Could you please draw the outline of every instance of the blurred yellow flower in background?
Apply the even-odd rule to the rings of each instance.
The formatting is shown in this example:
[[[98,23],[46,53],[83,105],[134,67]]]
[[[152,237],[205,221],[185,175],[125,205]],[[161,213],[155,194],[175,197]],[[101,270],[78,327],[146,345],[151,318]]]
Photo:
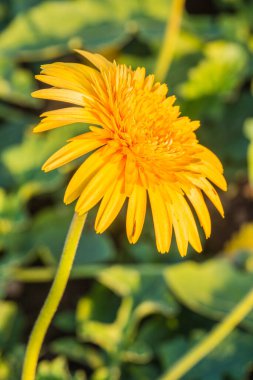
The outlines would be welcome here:
[[[224,251],[227,253],[235,253],[239,251],[245,251],[252,252],[253,254],[253,223],[246,223],[241,226],[240,230],[235,233],[229,241],[225,244]]]
[[[180,116],[179,107],[174,105],[175,96],[166,97],[168,90],[166,84],[155,83],[153,74],[146,76],[144,67],[133,70],[129,67],[110,62],[100,55],[82,51],[78,52],[91,62],[97,69],[75,63],[55,63],[42,66],[41,75],[37,75],[37,79],[54,87],[35,91],[32,96],[36,97],[75,104],[75,106],[42,113],[43,119],[33,131],[40,132],[78,122],[91,124],[90,131],[69,140],[68,144],[51,156],[43,166],[43,170],[50,171],[90,152],[94,151],[80,166],[70,181],[66,190],[64,200],[67,205],[76,200],[76,213],[81,214],[86,213],[101,201],[95,221],[95,229],[98,234],[104,232],[116,218],[127,198],[126,232],[130,243],[135,243],[139,239],[144,223],[148,196],[150,201],[158,251],[164,253],[169,251],[173,229],[180,254],[185,257],[189,242],[198,253],[202,250],[200,239],[191,206],[194,208],[207,239],[211,232],[211,219],[203,195],[207,196],[223,217],[223,209],[217,192],[209,181],[226,191],[226,182],[223,176],[223,169],[219,160],[210,150],[199,144],[194,131],[199,127],[199,122]]]

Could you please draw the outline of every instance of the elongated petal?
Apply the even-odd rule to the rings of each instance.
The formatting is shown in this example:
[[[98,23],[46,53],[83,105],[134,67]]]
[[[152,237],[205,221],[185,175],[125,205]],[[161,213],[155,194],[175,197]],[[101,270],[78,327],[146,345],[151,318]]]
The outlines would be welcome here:
[[[36,75],[35,78],[40,81],[49,85],[63,89],[66,89],[81,92],[83,91],[83,87],[79,84],[66,79],[58,78],[54,76],[44,75]]]
[[[224,191],[228,190],[227,189],[227,184],[225,179],[222,173],[218,172],[215,167],[210,164],[210,162],[207,162],[203,161],[203,165],[202,172],[207,178],[217,186]]]
[[[147,196],[147,191],[143,186],[136,184],[134,187],[133,191],[129,198],[127,212],[126,223],[126,227],[127,235],[129,242],[133,244],[137,242],[139,238],[142,231],[145,219],[146,212]]]
[[[93,150],[98,148],[104,144],[102,141],[96,140],[87,139],[85,140],[81,140],[73,141],[69,143],[52,155],[45,163],[42,168],[46,172],[53,170],[70,162],[75,159],[84,155]]]
[[[133,190],[134,185],[137,181],[138,175],[138,170],[137,168],[135,159],[131,156],[133,155],[128,155],[126,159],[125,172],[125,190],[128,196],[129,195],[130,195]]]
[[[198,252],[202,252],[202,247],[201,242],[199,237],[199,233],[197,228],[196,223],[191,210],[186,200],[183,195],[179,194],[177,194],[177,200],[175,195],[173,198],[175,200],[175,204],[174,209],[178,216],[178,217],[185,226],[185,230],[187,231],[188,235],[188,239],[193,248]],[[185,249],[184,247],[183,250]]]
[[[204,158],[206,162],[210,162],[213,166],[215,166],[220,173],[223,173],[223,167],[219,159],[212,151],[205,147],[201,145],[198,147],[201,147],[203,149],[201,153],[200,157],[203,161]]]
[[[112,65],[112,63],[102,56],[98,54],[94,54],[87,51],[80,50],[76,49],[75,51],[84,57],[88,60],[95,66],[100,70],[103,69],[109,69]]]
[[[77,198],[78,198],[82,191],[84,187],[92,176],[103,166],[104,166],[108,157],[107,154],[103,155],[102,147],[91,155],[90,155],[78,169],[73,176],[70,181],[67,187],[64,198],[64,203],[68,204],[72,202]]]
[[[57,101],[70,103],[82,106],[85,106],[85,103],[84,94],[75,91],[62,89],[48,88],[50,89],[46,89],[38,90],[32,93],[32,96],[38,98],[51,100],[55,100]]]
[[[58,78],[63,78],[74,83],[75,83],[90,92],[94,91],[92,89],[90,78],[91,80],[91,74],[94,78],[94,76],[100,77],[100,73],[96,70],[90,67],[80,64],[76,63],[56,62],[57,63],[43,65],[41,73],[42,74]]]
[[[192,182],[203,191],[213,204],[216,208],[222,217],[224,217],[224,210],[219,196],[217,192],[210,182],[205,178],[202,177],[201,179],[192,179]]]
[[[126,196],[123,192],[123,183],[122,179],[116,178],[116,181],[109,187],[102,200],[96,217],[95,225],[95,229],[97,233],[103,233],[111,224],[117,216],[121,209],[125,201]]]
[[[90,180],[85,187],[81,194],[79,198],[76,206],[76,210],[79,214],[83,214],[87,212],[100,201],[107,191],[114,179],[118,177],[120,173],[120,169],[118,164],[107,163],[102,167],[96,173]]]
[[[33,132],[37,133],[56,128],[66,125],[80,122],[85,123],[99,124],[99,121],[93,116],[91,112],[86,109],[78,107],[69,107],[60,109],[43,113],[41,116],[46,118],[41,120],[41,122],[34,128]]]
[[[92,115],[91,112],[82,107],[64,107],[66,108],[62,108],[50,111],[45,112],[40,116],[45,117],[49,117],[56,120],[63,120],[66,118],[85,120],[83,119],[88,115]]]
[[[168,213],[165,202],[161,194],[158,189],[159,188],[153,189],[149,188],[148,191],[151,207],[153,218],[155,232],[156,238],[157,248],[160,253],[164,253],[168,252],[170,247],[171,241],[171,219]]]
[[[33,132],[36,133],[44,132],[45,131],[54,129],[65,126],[65,125],[69,125],[77,122],[77,120],[53,120],[49,118],[50,119],[45,119],[40,122],[35,128],[34,126]]]
[[[184,189],[185,193],[192,204],[198,216],[200,223],[204,230],[207,239],[208,237],[209,239],[211,232],[211,221],[209,212],[206,205],[202,194],[200,190],[195,187],[192,187],[188,189]]]

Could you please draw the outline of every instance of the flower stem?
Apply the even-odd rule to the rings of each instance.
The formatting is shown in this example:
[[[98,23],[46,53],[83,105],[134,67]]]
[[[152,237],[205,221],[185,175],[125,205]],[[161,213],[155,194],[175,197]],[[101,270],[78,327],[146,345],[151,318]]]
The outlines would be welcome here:
[[[168,17],[167,24],[163,41],[158,58],[156,65],[155,74],[157,80],[161,82],[164,81],[169,69],[174,53],[180,28],[181,21],[183,13],[184,8],[185,0],[173,0],[171,11]]]
[[[25,357],[22,376],[22,380],[34,380],[35,378],[37,364],[40,351],[47,330],[60,302],[68,281],[78,245],[87,214],[81,216],[74,214],[64,246],[63,251],[56,275],[49,293],[32,331],[28,344]]]
[[[184,374],[188,371],[215,348],[222,340],[230,334],[233,330],[245,317],[252,310],[253,306],[253,288],[247,294],[231,312],[225,317],[223,321],[216,326],[210,334],[199,343],[184,356],[175,363],[171,369],[160,378],[160,380],[176,380],[181,379]]]
[[[56,271],[54,267],[32,267],[30,268],[14,268],[10,273],[10,278],[16,281],[27,283],[38,283],[51,281],[54,279]],[[104,270],[115,267],[113,265],[109,266],[105,264],[91,264],[87,265],[81,265],[72,269],[70,277],[72,279],[76,279],[91,278],[98,277],[100,273]],[[163,264],[132,264],[124,265],[125,270],[135,270],[140,273],[146,276],[162,275],[162,274],[166,268]]]

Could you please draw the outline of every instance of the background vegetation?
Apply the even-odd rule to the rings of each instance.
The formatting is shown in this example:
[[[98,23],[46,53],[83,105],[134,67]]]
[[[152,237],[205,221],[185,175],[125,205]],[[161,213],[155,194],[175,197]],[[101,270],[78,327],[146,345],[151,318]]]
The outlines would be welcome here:
[[[129,246],[126,238],[123,213],[107,233],[98,237],[93,231],[95,211],[90,213],[76,258],[72,277],[59,310],[50,329],[43,350],[37,380],[156,380],[185,352],[211,330],[212,326],[231,310],[250,288],[253,280],[253,196],[250,180],[253,183],[253,105],[252,90],[253,64],[253,1],[233,0],[188,0],[175,56],[167,78],[170,94],[176,93],[182,113],[201,120],[202,126],[198,133],[200,141],[214,151],[222,159],[229,184],[229,192],[222,196],[227,219],[222,220],[211,206],[213,225],[212,237],[204,245],[204,254],[189,253],[186,259],[181,259],[174,243],[168,256],[156,253],[151,217],[147,219],[144,232],[138,244]],[[40,170],[42,164],[67,138],[88,127],[80,124],[40,135],[32,135],[32,129],[38,122],[38,114],[56,106],[30,97],[30,93],[39,86],[33,76],[40,71],[40,64],[55,61],[79,61],[80,57],[72,53],[75,47],[103,53],[106,57],[137,67],[142,65],[153,73],[171,3],[167,0],[47,0],[0,0],[0,259],[0,380],[19,380],[25,346],[29,333],[48,291],[73,211],[73,206],[64,206],[62,200],[65,186],[75,167],[71,165],[47,175]],[[183,380],[235,380],[252,379],[253,349],[253,311],[238,328],[216,349],[186,375]]]

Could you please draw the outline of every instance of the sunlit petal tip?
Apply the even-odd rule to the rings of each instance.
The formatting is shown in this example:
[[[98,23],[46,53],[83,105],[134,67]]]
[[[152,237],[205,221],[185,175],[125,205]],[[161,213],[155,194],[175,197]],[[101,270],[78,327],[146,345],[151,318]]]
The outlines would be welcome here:
[[[203,251],[203,249],[201,245],[200,247],[196,247],[194,248],[197,253],[201,254]]]
[[[39,126],[35,126],[37,127],[34,127],[32,131],[34,132],[32,133],[38,133],[42,132],[40,127]]]
[[[182,258],[186,257],[187,253],[187,251],[183,252],[180,252],[180,254]]]
[[[140,239],[138,238],[140,237],[136,236],[131,235],[131,236],[127,234],[127,237],[130,244],[134,244]]]
[[[216,184],[222,191],[226,192],[228,188],[228,187],[227,183],[223,175],[221,173],[221,177],[219,178],[219,182],[216,183]]]
[[[41,169],[46,173],[50,171],[50,169],[48,169],[47,165],[43,165]]]
[[[36,98],[37,96],[37,92],[40,90],[35,90],[37,91],[33,91],[31,94],[32,97]]]
[[[170,251],[168,250],[163,248],[159,248],[158,251],[158,253],[163,254],[161,255],[166,254]]]
[[[139,240],[139,236],[135,235],[137,236],[132,236],[131,241],[132,244],[134,244]]]
[[[112,66],[112,63],[109,61],[104,57],[99,54],[93,53],[91,53],[87,51],[78,49],[74,49],[74,51],[86,58],[89,61],[100,70],[103,69],[107,69]]]

